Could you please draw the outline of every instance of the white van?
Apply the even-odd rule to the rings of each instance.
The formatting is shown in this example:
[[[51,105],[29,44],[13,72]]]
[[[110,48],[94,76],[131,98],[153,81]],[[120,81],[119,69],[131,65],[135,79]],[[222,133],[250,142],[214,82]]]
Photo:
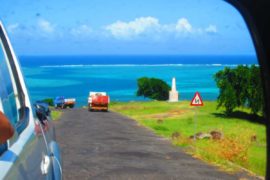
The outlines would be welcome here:
[[[61,164],[61,159],[59,147],[55,139],[54,129],[48,112],[45,112],[41,104],[32,105],[30,101],[28,93],[21,70],[21,69],[2,23],[0,21],[0,179],[62,179]]]

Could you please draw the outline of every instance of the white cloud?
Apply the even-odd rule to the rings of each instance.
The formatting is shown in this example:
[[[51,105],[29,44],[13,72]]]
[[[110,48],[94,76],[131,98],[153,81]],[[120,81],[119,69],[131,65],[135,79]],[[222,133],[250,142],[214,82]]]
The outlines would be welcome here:
[[[176,31],[183,32],[192,32],[192,26],[186,18],[182,18],[178,20],[175,27]]]
[[[217,27],[214,25],[210,25],[204,30],[208,33],[217,33]]]
[[[172,36],[177,38],[192,35],[201,35],[205,33],[216,33],[218,28],[214,25],[210,25],[206,28],[197,27],[193,27],[192,25],[187,18],[182,18],[178,19],[176,23],[170,24],[160,24],[159,19],[158,19],[154,17],[141,17],[129,22],[118,21],[107,26],[104,28],[114,37],[120,39],[132,39],[138,37],[142,35],[156,39],[160,39],[163,37],[168,37]]]
[[[14,33],[19,27],[19,23],[13,23],[15,24],[11,24],[7,26],[7,31],[10,33]]]
[[[46,33],[53,33],[55,29],[54,25],[52,25],[49,21],[42,19],[41,18],[38,22],[38,25],[39,29]]]
[[[79,37],[83,37],[91,35],[93,33],[93,29],[89,26],[84,24],[82,25],[81,25],[77,27],[71,29],[70,33],[75,36]]]
[[[57,32],[56,33],[55,25],[54,25],[48,21],[43,19],[39,19],[35,24],[24,24],[14,23],[7,26],[7,31],[15,36],[19,36],[21,38],[32,38],[37,39],[41,37],[44,38],[51,38],[60,37],[62,32],[61,31]]]
[[[160,28],[159,20],[155,18],[151,17],[139,17],[141,18],[137,18],[133,21],[128,22],[118,21],[105,27],[106,30],[110,31],[113,36],[117,38],[129,38],[140,35],[140,34],[151,31],[152,30],[156,30]]]

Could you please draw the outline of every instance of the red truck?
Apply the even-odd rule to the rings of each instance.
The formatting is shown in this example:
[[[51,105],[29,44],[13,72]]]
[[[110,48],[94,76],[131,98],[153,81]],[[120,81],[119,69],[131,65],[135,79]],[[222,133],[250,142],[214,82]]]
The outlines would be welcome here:
[[[91,92],[89,93],[88,102],[88,110],[90,111],[97,110],[108,111],[109,100],[109,96],[105,93],[107,92]]]

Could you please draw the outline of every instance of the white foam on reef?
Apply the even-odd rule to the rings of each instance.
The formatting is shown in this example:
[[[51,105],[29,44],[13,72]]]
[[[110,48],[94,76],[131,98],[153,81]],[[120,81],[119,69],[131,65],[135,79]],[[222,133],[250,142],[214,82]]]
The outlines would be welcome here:
[[[39,67],[46,68],[69,68],[86,67],[138,67],[166,67],[171,66],[169,67],[178,66],[188,66],[186,67],[195,66],[218,66],[235,67],[239,65],[240,64],[85,64],[72,64],[68,65],[44,65]],[[245,65],[244,63],[243,65]]]
[[[54,68],[71,67],[124,67],[141,66],[149,67],[154,66],[183,66],[183,64],[92,64],[84,65],[81,64],[77,65],[44,65],[39,67],[46,68]]]

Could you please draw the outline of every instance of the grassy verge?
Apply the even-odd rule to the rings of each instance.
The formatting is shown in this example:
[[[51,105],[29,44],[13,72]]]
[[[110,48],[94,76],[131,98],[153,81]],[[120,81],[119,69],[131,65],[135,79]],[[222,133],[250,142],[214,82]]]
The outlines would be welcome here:
[[[54,121],[59,120],[63,112],[55,110],[51,110],[51,114],[52,118]]]
[[[260,119],[256,118],[258,122],[253,122],[255,117],[251,116],[246,109],[238,109],[236,113],[230,118],[223,116],[223,109],[217,110],[216,107],[216,102],[204,102],[206,106],[197,108],[189,106],[189,102],[185,101],[173,103],[153,101],[151,102],[144,102],[114,103],[111,104],[110,109],[130,117],[138,121],[142,125],[151,128],[156,134],[170,138],[174,144],[182,147],[189,153],[196,157],[208,162],[215,164],[228,171],[235,171],[242,167],[251,171],[258,175],[263,176],[265,175],[266,163],[266,129],[264,125],[260,123]],[[208,133],[211,131],[217,131],[222,133],[224,137],[220,140],[204,139],[194,141],[190,136],[199,132]],[[194,117],[196,109],[197,113],[196,124]]]

